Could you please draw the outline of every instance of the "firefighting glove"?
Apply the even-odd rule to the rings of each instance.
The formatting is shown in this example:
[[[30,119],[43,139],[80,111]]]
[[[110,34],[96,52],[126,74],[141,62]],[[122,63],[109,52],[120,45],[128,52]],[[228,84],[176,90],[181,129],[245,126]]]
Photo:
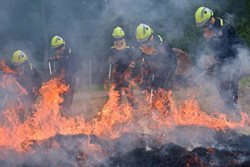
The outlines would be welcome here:
[[[131,69],[134,69],[136,64],[133,60],[129,65],[130,70]]]

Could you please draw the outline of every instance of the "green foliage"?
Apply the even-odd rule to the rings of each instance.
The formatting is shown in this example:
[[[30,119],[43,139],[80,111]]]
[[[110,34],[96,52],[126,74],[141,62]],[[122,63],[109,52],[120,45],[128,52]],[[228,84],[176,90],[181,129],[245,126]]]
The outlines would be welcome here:
[[[250,86],[250,77],[243,77],[240,81],[240,87],[245,87]]]
[[[242,38],[246,42],[249,47],[250,45],[250,20],[247,18],[243,18],[239,19],[239,22],[238,22],[236,27],[237,31]]]

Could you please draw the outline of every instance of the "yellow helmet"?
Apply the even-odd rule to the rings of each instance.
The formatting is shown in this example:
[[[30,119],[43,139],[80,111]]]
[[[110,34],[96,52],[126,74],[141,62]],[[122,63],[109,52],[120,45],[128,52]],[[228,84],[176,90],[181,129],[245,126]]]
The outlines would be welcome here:
[[[210,9],[205,7],[201,7],[196,11],[195,15],[195,19],[197,27],[201,27],[205,25],[210,19],[213,15],[213,11]]]
[[[57,48],[63,45],[65,45],[65,41],[64,41],[62,37],[61,39],[61,37],[56,35],[56,36],[53,37],[51,41],[51,47],[53,48]]]
[[[144,42],[148,40],[149,38],[153,33],[153,31],[148,25],[144,24],[141,24],[137,27],[136,32],[136,38],[138,42]]]
[[[112,36],[117,39],[122,38],[125,36],[125,33],[122,28],[118,26],[119,27],[116,27],[113,31]]]
[[[24,63],[24,62],[28,60],[28,58],[27,54],[26,54],[22,51],[20,50],[16,50],[18,51],[15,51],[12,55],[11,63],[14,64],[20,65]]]

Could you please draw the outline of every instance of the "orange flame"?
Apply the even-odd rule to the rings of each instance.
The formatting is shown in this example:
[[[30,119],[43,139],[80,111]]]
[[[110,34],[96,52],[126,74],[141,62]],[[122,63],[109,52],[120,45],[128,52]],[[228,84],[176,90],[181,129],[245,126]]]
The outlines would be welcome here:
[[[1,70],[6,73],[11,74],[16,74],[16,71],[13,70],[7,66],[5,61],[4,60],[0,60],[0,70]]]
[[[5,114],[5,118],[9,120],[8,123],[0,125],[0,146],[15,149],[18,151],[25,151],[30,150],[30,144],[34,141],[40,141],[45,140],[58,134],[69,135],[83,134],[90,135],[92,134],[101,137],[109,139],[116,138],[127,132],[144,132],[145,126],[152,132],[154,132],[163,127],[187,126],[191,125],[208,127],[217,130],[222,130],[228,128],[235,128],[244,127],[246,122],[249,124],[250,120],[246,113],[242,113],[242,120],[239,122],[228,121],[225,114],[217,114],[211,115],[201,110],[198,103],[193,99],[187,99],[182,106],[177,107],[171,93],[164,90],[157,90],[154,95],[153,105],[147,105],[146,101],[140,100],[138,110],[132,110],[127,104],[118,105],[119,93],[111,88],[109,95],[109,99],[95,119],[87,122],[82,116],[72,117],[63,117],[60,112],[60,105],[63,101],[61,95],[68,90],[68,86],[62,83],[60,78],[54,78],[44,84],[39,91],[41,96],[34,105],[34,110],[31,116],[22,123],[18,120],[18,113],[16,114]],[[102,153],[102,149],[98,146],[88,142],[87,145],[89,152]],[[139,121],[144,119],[148,120],[146,125],[141,125]],[[100,156],[96,158],[100,160]],[[10,110],[14,113],[16,111]]]
[[[16,71],[15,71],[8,66],[7,65],[5,61],[4,60],[0,60],[0,70],[4,72],[5,74],[1,76],[0,88],[4,88],[12,91],[19,91],[20,94],[19,95],[27,94],[26,90],[16,81],[16,73],[17,75]],[[7,74],[12,74],[10,75]]]

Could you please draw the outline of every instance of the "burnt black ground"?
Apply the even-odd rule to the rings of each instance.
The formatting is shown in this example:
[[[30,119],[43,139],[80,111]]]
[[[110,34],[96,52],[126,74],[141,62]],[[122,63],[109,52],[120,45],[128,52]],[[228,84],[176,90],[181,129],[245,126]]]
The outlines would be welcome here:
[[[216,144],[214,147],[199,147],[195,148],[191,151],[189,151],[185,148],[173,143],[168,143],[148,151],[144,148],[137,148],[133,150],[122,155],[116,156],[111,157],[105,160],[100,166],[103,167],[142,167],[140,166],[147,167],[202,167],[206,166],[217,167],[227,166],[233,167],[250,166],[250,136],[245,135],[241,135],[233,131],[222,131],[216,132],[215,136]]]
[[[8,158],[0,161],[0,167],[7,167],[11,166],[24,167],[56,167],[60,166],[75,167],[143,167],[202,167],[206,166],[210,167],[246,167],[250,166],[250,136],[241,134],[231,130],[227,130],[225,131],[218,131],[214,132],[214,144],[210,146],[200,146],[190,149],[171,142],[160,145],[156,144],[155,140],[152,135],[138,134],[125,134],[119,138],[114,140],[106,140],[96,136],[78,135],[70,136],[58,135],[42,142],[32,141],[30,147],[29,153],[23,154],[19,154],[12,150],[8,150]],[[87,149],[86,144],[87,142],[101,147],[104,154],[110,156],[101,161],[97,161],[96,157],[100,157],[101,153],[97,153],[100,155],[94,155]],[[180,127],[181,130],[187,130],[187,127]],[[206,129],[201,128],[203,132]],[[208,128],[206,134],[210,131]],[[2,147],[0,151],[4,150]],[[26,155],[23,157],[20,155]]]

